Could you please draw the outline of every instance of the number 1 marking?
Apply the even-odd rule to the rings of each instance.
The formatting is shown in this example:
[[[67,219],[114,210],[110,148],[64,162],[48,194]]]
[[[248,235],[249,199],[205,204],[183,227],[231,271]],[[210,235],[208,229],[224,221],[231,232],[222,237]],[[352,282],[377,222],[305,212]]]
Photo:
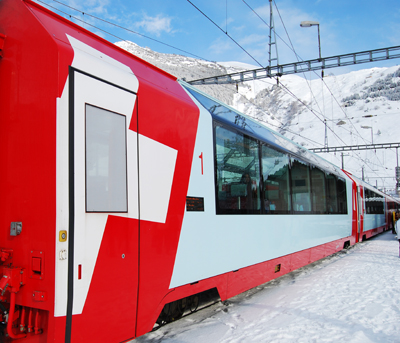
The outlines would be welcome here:
[[[199,157],[201,160],[201,173],[203,176],[203,153],[201,153]]]

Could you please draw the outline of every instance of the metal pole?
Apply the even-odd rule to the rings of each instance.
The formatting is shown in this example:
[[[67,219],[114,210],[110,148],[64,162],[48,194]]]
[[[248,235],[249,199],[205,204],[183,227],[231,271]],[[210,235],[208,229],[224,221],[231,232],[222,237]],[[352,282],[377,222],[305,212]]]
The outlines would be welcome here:
[[[371,126],[371,138],[372,144],[374,144],[373,141],[373,129]]]
[[[341,155],[342,163],[342,169],[344,169],[344,154],[342,151]]]
[[[321,51],[320,36],[320,26],[319,24],[317,25],[318,29],[318,38],[319,54],[319,59],[321,62]]]
[[[320,63],[322,61],[321,52],[320,34],[320,26],[319,24],[317,25],[318,29],[318,38],[319,54],[319,59]],[[322,66],[321,74],[321,78],[324,78],[324,69]]]

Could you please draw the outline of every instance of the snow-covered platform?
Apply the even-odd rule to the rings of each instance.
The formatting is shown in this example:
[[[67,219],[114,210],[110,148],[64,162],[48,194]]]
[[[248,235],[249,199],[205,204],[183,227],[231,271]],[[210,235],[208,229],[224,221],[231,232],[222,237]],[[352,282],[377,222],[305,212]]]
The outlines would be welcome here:
[[[382,342],[400,342],[400,269],[399,244],[392,232],[386,232],[374,238],[277,279],[233,298],[224,303],[219,303],[136,339],[135,343],[161,342],[166,343],[196,343],[211,342],[215,343],[260,342],[292,343],[307,342],[346,342],[359,343]]]

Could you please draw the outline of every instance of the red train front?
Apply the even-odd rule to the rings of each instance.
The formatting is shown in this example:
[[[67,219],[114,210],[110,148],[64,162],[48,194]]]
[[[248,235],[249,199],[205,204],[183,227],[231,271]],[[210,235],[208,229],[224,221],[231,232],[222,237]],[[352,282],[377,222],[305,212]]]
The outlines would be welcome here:
[[[0,11],[0,32],[5,36],[0,64],[0,78],[3,84],[1,95],[2,155],[4,159],[1,184],[2,227],[0,235],[1,249],[3,322],[8,323],[3,332],[11,338],[25,338],[26,342],[75,341],[122,341],[136,336],[136,321],[147,323],[146,314],[138,320],[136,314],[139,308],[152,308],[160,303],[168,288],[174,260],[172,251],[176,249],[183,216],[198,118],[198,109],[173,77],[31,2],[17,1],[2,1]],[[153,288],[152,297],[140,297],[139,278],[144,289]],[[149,287],[156,271],[161,282]]]
[[[120,342],[139,336],[151,330],[156,322],[175,319],[169,310],[179,315],[193,295],[216,289],[219,297],[225,299],[353,244],[363,237],[361,219],[364,214],[362,189],[367,186],[264,127],[259,133],[250,120],[232,111],[232,118],[224,117],[231,110],[178,81],[172,76],[28,0],[2,0],[0,4],[0,80],[3,88],[0,94],[0,150],[3,163],[0,173],[1,205],[0,226],[0,304],[1,330],[3,341],[46,342]],[[369,228],[371,235],[387,227],[379,208]],[[253,180],[246,189],[238,176],[247,174]],[[381,200],[373,200],[384,206],[384,194]],[[220,117],[216,108],[224,109]]]

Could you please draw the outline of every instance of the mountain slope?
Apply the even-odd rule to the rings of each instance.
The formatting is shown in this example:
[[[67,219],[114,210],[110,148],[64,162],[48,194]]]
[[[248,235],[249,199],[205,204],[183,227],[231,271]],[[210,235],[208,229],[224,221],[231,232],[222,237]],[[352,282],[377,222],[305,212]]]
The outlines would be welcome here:
[[[329,75],[322,79],[306,80],[314,75],[288,75],[281,78],[278,85],[276,80],[268,79],[247,82],[237,85],[220,85],[200,86],[199,89],[245,113],[307,148],[323,147],[327,143],[328,147],[343,146],[351,146],[382,143],[395,143],[400,142],[397,125],[397,118],[400,113],[400,69],[396,66],[389,68],[371,68],[337,76]],[[190,80],[255,68],[255,67],[236,62],[215,63],[178,55],[162,54],[129,42],[118,42],[117,45],[156,66],[181,79]],[[380,189],[390,192],[394,190],[396,185],[395,175],[396,157],[396,148],[385,150],[371,150],[347,152],[343,154],[344,168],[360,178],[364,174],[366,181]],[[342,163],[342,153],[319,154],[339,167]]]

